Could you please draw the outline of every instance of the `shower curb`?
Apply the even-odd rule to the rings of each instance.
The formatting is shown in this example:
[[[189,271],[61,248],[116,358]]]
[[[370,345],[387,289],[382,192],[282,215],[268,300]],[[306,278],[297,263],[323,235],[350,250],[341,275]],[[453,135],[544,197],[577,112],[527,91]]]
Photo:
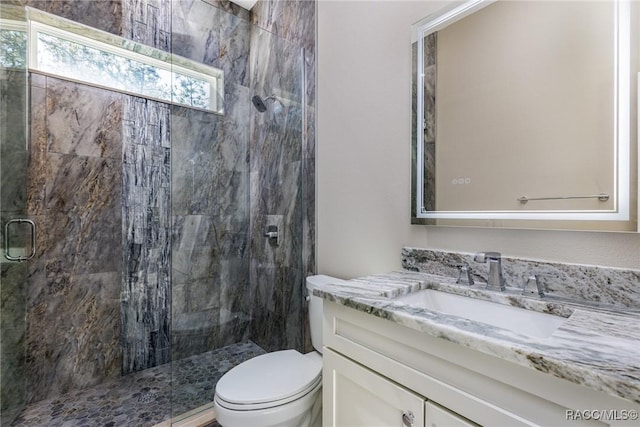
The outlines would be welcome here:
[[[178,416],[155,425],[152,427],[208,427],[215,422],[216,418],[213,406],[213,402],[212,402],[187,412]]]

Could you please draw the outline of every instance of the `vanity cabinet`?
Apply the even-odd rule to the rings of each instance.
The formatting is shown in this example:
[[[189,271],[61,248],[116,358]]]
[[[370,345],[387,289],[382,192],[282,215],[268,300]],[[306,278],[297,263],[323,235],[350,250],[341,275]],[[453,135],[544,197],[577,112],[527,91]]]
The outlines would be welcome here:
[[[323,427],[381,427],[406,425],[435,427],[504,426],[539,426],[562,425],[581,426],[634,425],[638,420],[597,420],[575,419],[575,411],[604,410],[620,412],[640,409],[637,404],[477,351],[390,321],[324,300],[323,403]],[[413,425],[402,415],[413,417]]]

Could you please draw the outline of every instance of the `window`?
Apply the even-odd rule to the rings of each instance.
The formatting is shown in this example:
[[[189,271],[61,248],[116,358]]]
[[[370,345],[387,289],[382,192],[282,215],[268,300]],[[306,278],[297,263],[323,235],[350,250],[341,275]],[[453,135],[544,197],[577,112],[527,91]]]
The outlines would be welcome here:
[[[31,10],[30,17],[46,15],[47,24],[36,21],[32,19],[29,26],[29,69],[73,80],[172,103],[222,113],[223,71],[201,64],[75,23],[72,24],[44,13]],[[59,19],[65,24],[63,29],[48,24]],[[75,27],[78,31],[71,32],[66,29]],[[93,38],[85,34],[98,36]]]
[[[26,27],[24,22],[10,20],[0,19],[0,67],[16,69],[26,69],[26,56],[27,42]]]

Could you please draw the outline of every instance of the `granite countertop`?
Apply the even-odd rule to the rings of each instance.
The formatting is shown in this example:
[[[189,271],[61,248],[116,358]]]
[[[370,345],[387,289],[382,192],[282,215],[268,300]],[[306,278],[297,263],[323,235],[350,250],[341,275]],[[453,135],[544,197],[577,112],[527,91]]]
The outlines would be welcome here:
[[[349,280],[333,285],[324,285],[314,290],[314,294],[330,301],[389,320],[409,328],[527,367],[618,397],[640,404],[640,314],[633,310],[618,312],[600,307],[590,307],[550,298],[526,297],[517,292],[496,292],[483,290],[481,285],[470,286],[456,285],[454,279],[425,273],[401,271]],[[549,338],[536,338],[486,324],[397,302],[393,298],[423,289],[433,289],[562,316],[568,318]]]

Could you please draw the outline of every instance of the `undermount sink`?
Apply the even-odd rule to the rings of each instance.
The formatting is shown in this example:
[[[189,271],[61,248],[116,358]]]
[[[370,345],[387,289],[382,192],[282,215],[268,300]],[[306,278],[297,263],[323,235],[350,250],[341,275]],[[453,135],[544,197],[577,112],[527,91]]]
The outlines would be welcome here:
[[[567,319],[563,317],[481,300],[434,290],[429,289],[418,291],[399,297],[393,300],[410,306],[422,308],[464,318],[498,327],[522,334],[542,338],[546,338],[553,334]]]

